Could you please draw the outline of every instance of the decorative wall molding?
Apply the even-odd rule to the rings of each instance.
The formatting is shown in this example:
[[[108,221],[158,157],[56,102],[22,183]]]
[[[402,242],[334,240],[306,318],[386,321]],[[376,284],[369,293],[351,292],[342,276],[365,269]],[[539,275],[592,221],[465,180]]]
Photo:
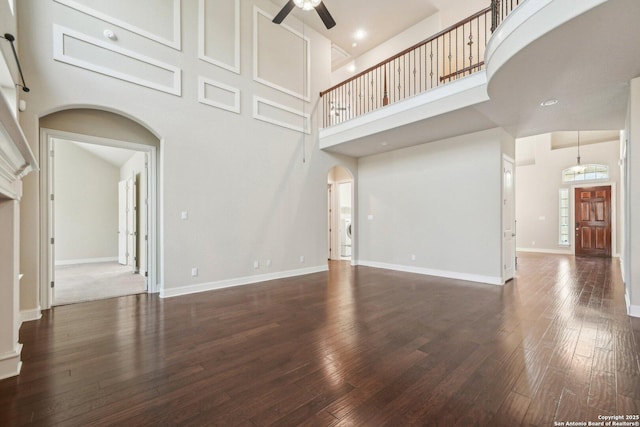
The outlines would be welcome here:
[[[419,274],[452,279],[468,281],[493,285],[503,285],[504,283],[501,277],[488,276],[465,273],[440,270],[402,265],[384,263],[372,261],[358,260],[356,264],[363,266],[386,269],[391,270]]]
[[[300,93],[267,80],[259,75],[259,61],[258,42],[259,38],[258,21],[260,15],[270,21],[275,17],[254,6],[253,33],[253,80],[277,90],[306,101],[310,101],[310,50],[311,46],[310,39],[302,34],[283,23],[277,27],[287,31],[298,37],[306,43],[306,58],[304,58],[304,65],[305,71],[303,77],[304,93]]]
[[[164,63],[154,59],[120,47],[110,44],[106,42],[59,25],[54,24],[53,29],[53,51],[55,60],[82,68],[108,76],[153,89],[179,96],[181,95],[181,70],[177,67]],[[92,63],[86,60],[70,56],[65,53],[65,39],[67,37],[75,39],[80,41],[124,56],[147,64],[168,72],[173,75],[171,87],[169,86],[120,71]]]
[[[202,60],[238,74],[240,73],[240,0],[225,0],[234,2],[235,14],[234,23],[235,27],[234,36],[234,60],[233,64],[229,64],[219,59],[214,58],[206,54],[206,31],[207,27],[206,16],[206,4],[207,0],[199,0],[198,37],[198,57]],[[216,0],[217,2],[222,0]]]
[[[253,100],[253,116],[255,119],[293,130],[310,134],[310,115],[301,111],[292,108],[254,95]],[[305,122],[302,126],[266,115],[260,112],[260,105],[262,104],[271,107],[287,114],[295,116],[298,120],[302,119]]]
[[[328,271],[328,265],[325,264],[320,266],[302,269],[284,271],[280,272],[243,277],[213,282],[191,285],[181,286],[176,288],[166,289],[162,289],[160,293],[160,298],[165,298],[191,294],[225,288],[239,286],[248,285],[266,281],[287,278]]]
[[[0,194],[11,199],[20,199],[22,195],[22,184],[21,179],[30,172],[38,169],[38,165],[33,153],[15,116],[12,109],[4,96],[0,95]]]
[[[73,0],[53,0],[56,2],[74,9],[93,17],[115,25],[151,40],[168,46],[177,50],[181,50],[181,0],[173,0],[173,35],[171,40],[140,28],[131,23],[99,11]]]
[[[61,260],[55,260],[55,266],[77,265],[78,264],[100,263],[109,262],[117,262],[119,257],[111,257],[91,258],[83,259]]]
[[[198,101],[203,104],[240,114],[240,90],[238,89],[213,80],[200,76],[198,77]],[[232,105],[222,102],[207,98],[206,93],[206,86],[211,86],[233,94],[234,101]]]

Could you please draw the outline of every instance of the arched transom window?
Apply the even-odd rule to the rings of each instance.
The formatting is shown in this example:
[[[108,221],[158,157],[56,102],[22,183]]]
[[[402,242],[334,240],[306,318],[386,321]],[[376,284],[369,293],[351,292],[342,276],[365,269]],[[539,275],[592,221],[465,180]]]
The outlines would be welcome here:
[[[562,182],[571,182],[593,180],[604,180],[609,179],[609,166],[598,164],[587,164],[585,165],[575,166],[562,170]]]

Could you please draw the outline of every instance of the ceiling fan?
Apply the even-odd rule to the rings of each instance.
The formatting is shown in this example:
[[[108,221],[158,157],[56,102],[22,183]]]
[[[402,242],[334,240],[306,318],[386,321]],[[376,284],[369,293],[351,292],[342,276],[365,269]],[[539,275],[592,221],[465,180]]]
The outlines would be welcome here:
[[[280,24],[293,9],[296,6],[304,10],[310,10],[314,8],[322,20],[327,29],[330,29],[336,25],[336,23],[327,9],[322,0],[289,0],[271,22]]]

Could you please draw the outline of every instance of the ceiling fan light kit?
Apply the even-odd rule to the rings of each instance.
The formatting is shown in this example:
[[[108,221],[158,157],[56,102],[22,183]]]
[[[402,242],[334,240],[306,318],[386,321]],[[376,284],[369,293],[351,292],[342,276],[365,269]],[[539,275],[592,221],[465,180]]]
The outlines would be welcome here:
[[[311,10],[318,6],[320,4],[321,0],[294,0],[295,5],[300,8],[304,10]]]
[[[337,24],[324,4],[322,0],[288,0],[288,1],[274,18],[272,22],[280,25],[288,15],[296,6],[304,10],[308,10],[315,9],[322,20],[326,28],[329,29],[333,28]]]

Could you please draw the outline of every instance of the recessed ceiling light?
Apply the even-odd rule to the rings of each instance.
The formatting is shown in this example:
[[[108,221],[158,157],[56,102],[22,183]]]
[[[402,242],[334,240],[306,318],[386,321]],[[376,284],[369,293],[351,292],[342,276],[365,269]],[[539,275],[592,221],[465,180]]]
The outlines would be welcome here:
[[[366,36],[366,31],[363,30],[363,29],[359,29],[355,32],[354,37],[357,40],[361,40],[365,38]]]
[[[559,102],[557,99],[549,99],[544,101],[539,104],[543,107],[553,106]]]
[[[358,46],[357,42],[353,42],[352,45],[353,49],[354,48]]]
[[[382,147],[383,146],[387,146],[388,144],[388,142],[384,141],[386,142],[381,142]]]

